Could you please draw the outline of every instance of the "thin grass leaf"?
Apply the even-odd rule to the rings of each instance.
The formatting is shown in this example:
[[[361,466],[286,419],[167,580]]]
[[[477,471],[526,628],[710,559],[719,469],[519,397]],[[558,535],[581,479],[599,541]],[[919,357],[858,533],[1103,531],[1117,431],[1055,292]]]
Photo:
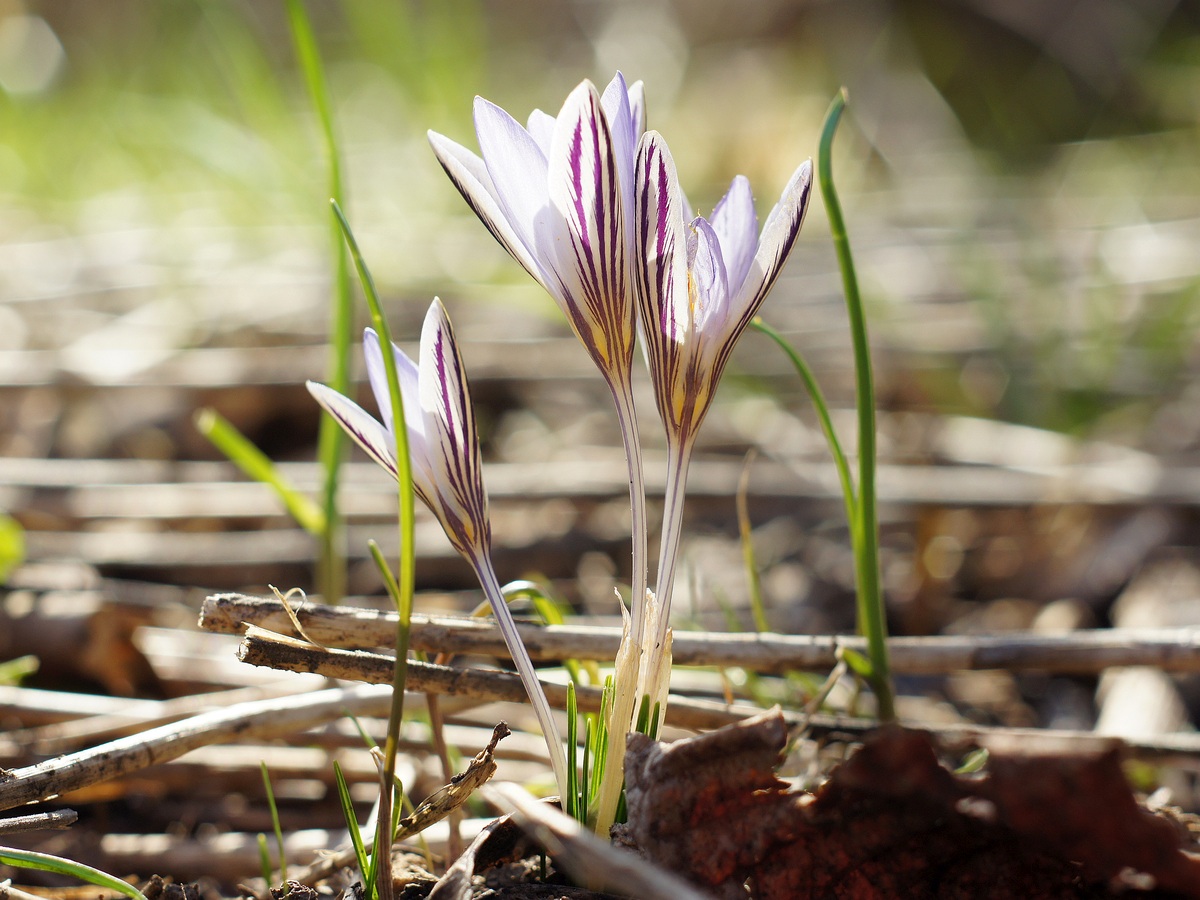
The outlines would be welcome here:
[[[384,770],[378,839],[372,859],[373,869],[384,858],[381,870],[374,874],[379,880],[378,894],[386,900],[391,897],[390,859],[392,831],[388,832],[387,827],[391,820],[390,787],[394,781],[400,728],[402,723],[415,581],[415,547],[414,534],[415,508],[412,465],[402,398],[390,331],[384,317],[375,284],[349,224],[335,196],[331,205],[342,235],[357,269],[375,330],[385,351],[382,355],[387,381],[392,415],[398,487],[399,576],[394,584],[397,621],[393,683],[393,696],[384,751]]]
[[[577,701],[575,685],[573,681],[569,681],[567,685],[567,765],[567,796],[563,801],[564,810],[573,818],[581,822],[579,815],[577,768],[577,756],[578,752],[577,737]]]
[[[847,232],[832,174],[832,143],[846,103],[846,93],[843,88],[831,103],[822,131],[818,155],[818,177],[841,274],[854,352],[858,422],[858,461],[859,465],[857,515],[853,524],[859,628],[866,637],[872,670],[869,682],[877,698],[879,718],[885,721],[895,719],[894,698],[886,638],[886,620],[879,569],[879,532],[876,503],[876,433],[874,384],[866,320]]]
[[[585,736],[583,748],[580,781],[581,788],[580,793],[579,816],[577,820],[586,825],[589,805],[589,786],[591,782],[591,774],[590,769],[592,744],[594,739],[595,725],[593,716],[587,715],[585,719]]]
[[[9,574],[22,562],[25,556],[25,545],[24,530],[17,520],[0,512],[0,585],[7,580]]]
[[[0,684],[7,685],[18,685],[26,678],[36,673],[40,666],[40,660],[34,655],[25,655],[0,663]]]
[[[128,883],[102,871],[83,864],[48,854],[5,847],[0,847],[0,863],[18,868],[46,871],[75,878],[90,884],[117,892],[134,900],[148,900],[142,892]]]
[[[295,521],[309,534],[319,538],[325,533],[327,520],[323,511],[312,499],[297,489],[281,475],[274,463],[233,425],[212,409],[206,408],[195,413],[194,422],[196,429],[248,477],[271,488],[276,494]]]
[[[766,335],[779,346],[794,366],[809,396],[836,467],[841,488],[847,520],[852,534],[857,529],[857,494],[851,474],[849,464],[833,425],[828,405],[814,374],[802,356],[782,335],[759,316],[752,320],[751,326]]]
[[[756,631],[762,633],[770,630],[766,618],[760,579],[753,546],[752,531],[747,498],[750,468],[756,453],[752,448],[747,454],[736,492],[736,509],[741,544],[748,583],[750,604]]]
[[[341,808],[354,852],[359,867],[359,871],[365,873],[369,867],[368,853],[364,844],[351,797],[349,787],[339,762],[335,760],[333,765],[334,769],[335,783]],[[368,881],[364,884],[371,886],[367,890],[373,894],[373,882]]]
[[[261,771],[268,805],[279,852],[280,881],[285,884],[288,880],[284,841],[281,822],[267,767],[265,761],[260,761]]]
[[[268,843],[266,835],[260,832],[257,836],[257,846],[259,854],[260,867],[260,871],[263,882],[269,887],[272,883],[273,868],[271,862]]]

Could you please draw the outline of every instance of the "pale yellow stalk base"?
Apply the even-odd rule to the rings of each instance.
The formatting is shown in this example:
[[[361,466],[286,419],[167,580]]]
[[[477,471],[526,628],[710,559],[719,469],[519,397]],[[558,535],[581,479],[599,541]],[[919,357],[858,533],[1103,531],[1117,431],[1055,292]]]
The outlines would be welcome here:
[[[641,656],[641,650],[631,639],[631,624],[629,616],[622,604],[623,631],[622,640],[615,660],[613,705],[608,723],[608,744],[604,762],[604,774],[594,808],[594,818],[589,824],[598,836],[606,838],[614,821],[624,781],[624,757],[628,733],[632,730],[637,701],[640,696],[638,690]]]

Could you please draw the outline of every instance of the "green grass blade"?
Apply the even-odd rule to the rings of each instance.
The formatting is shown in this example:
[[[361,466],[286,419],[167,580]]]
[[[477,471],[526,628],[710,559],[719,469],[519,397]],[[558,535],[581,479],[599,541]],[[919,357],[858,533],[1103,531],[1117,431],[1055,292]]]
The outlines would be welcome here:
[[[270,857],[268,841],[265,834],[260,832],[257,836],[257,846],[259,854],[260,870],[262,879],[264,883],[269,889],[272,883],[273,868]]]
[[[296,55],[321,129],[326,157],[328,194],[339,206],[345,203],[340,156],[324,69],[313,30],[302,0],[285,0]],[[340,545],[340,519],[337,506],[340,466],[345,453],[347,437],[331,415],[322,415],[318,442],[318,458],[325,474],[321,506],[327,526],[321,536],[320,585],[328,603],[337,603],[341,596],[345,578],[345,561]],[[339,393],[350,394],[350,351],[354,322],[348,258],[339,223],[333,221],[330,234],[331,249],[335,263],[334,296],[330,327],[330,360],[327,384]]]
[[[283,477],[271,460],[233,425],[212,409],[206,408],[196,412],[194,420],[197,430],[215,446],[248,477],[272,488],[294,520],[308,533],[318,537],[324,534],[326,527],[326,517],[321,508],[309,497],[298,490]]]
[[[395,583],[397,614],[392,701],[384,750],[384,790],[389,790],[395,778],[399,731],[402,723],[415,581],[415,551],[414,532],[415,510],[412,469],[404,411],[390,334],[374,282],[349,224],[336,198],[332,203],[333,211],[358,272],[375,330],[380,339],[392,413],[398,485],[399,576]],[[372,859],[373,863],[390,854],[392,832],[387,832],[386,821],[379,831],[382,838]],[[381,865],[379,896],[390,898],[390,860],[385,859]],[[381,820],[391,816],[382,814],[388,810],[381,810]]]
[[[567,795],[563,800],[563,808],[567,814],[578,821],[582,821],[579,815],[579,797],[577,769],[577,759],[578,747],[577,738],[578,716],[575,682],[569,681],[567,685]]]
[[[284,884],[288,881],[285,848],[281,823],[276,802],[267,767],[265,761],[260,761],[261,771],[267,800],[279,854],[280,882]]]
[[[867,326],[845,223],[832,175],[832,143],[847,99],[843,89],[833,100],[824,123],[818,154],[818,177],[841,273],[853,344],[857,392],[859,477],[858,481],[857,518],[854,522],[857,594],[859,626],[866,638],[872,669],[870,684],[876,695],[879,717],[885,721],[895,719],[894,698],[886,639],[886,621],[879,570],[878,544],[879,538],[875,484],[876,448],[875,395]]]
[[[18,685],[26,678],[36,673],[40,667],[40,659],[33,655],[25,655],[0,663],[0,685]]]
[[[750,467],[754,457],[754,449],[747,453],[736,494],[736,509],[740,540],[748,584],[751,611],[756,631],[762,633],[770,630],[766,617],[761,585],[752,538],[752,529],[747,498]]]
[[[5,583],[10,573],[23,561],[25,554],[25,546],[24,531],[19,522],[10,516],[0,513],[0,584]]]
[[[4,847],[0,847],[0,863],[18,868],[24,868],[50,872],[75,878],[90,884],[117,892],[134,900],[147,900],[141,891],[124,881],[95,868],[59,857],[37,852]]]
[[[351,797],[349,787],[339,763],[335,759],[334,764],[335,782],[339,801],[360,873],[366,873],[370,866],[368,853],[364,844]],[[370,894],[374,894],[374,886],[372,881],[364,881],[364,890]]]
[[[853,533],[857,527],[857,494],[851,474],[849,464],[833,425],[828,405],[813,372],[803,358],[778,331],[768,324],[760,317],[755,317],[751,324],[777,344],[792,363],[808,393],[835,464],[842,491],[848,524]]]

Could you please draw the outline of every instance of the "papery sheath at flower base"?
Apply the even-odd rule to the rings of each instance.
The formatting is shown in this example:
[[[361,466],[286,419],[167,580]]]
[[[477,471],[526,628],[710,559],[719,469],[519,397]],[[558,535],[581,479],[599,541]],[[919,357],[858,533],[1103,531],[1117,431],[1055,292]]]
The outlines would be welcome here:
[[[535,109],[524,128],[503,109],[479,97],[475,102],[475,124],[480,156],[434,131],[428,134],[432,147],[453,183],[494,237],[558,303],[571,327],[608,383],[616,408],[629,470],[632,519],[632,615],[629,622],[633,650],[619,654],[606,771],[622,767],[625,735],[632,723],[635,699],[633,692],[642,633],[646,625],[646,518],[644,480],[631,381],[636,329],[636,306],[632,281],[634,167],[638,138],[644,130],[644,100],[641,82],[628,86],[619,72],[601,95],[589,80],[583,82],[571,93],[556,117]],[[616,808],[621,778],[605,778],[594,825],[604,833]]]
[[[665,708],[669,676],[669,612],[679,541],[687,470],[696,434],[710,406],[722,372],[737,341],[759,309],[793,247],[806,213],[812,178],[811,160],[797,168],[759,232],[749,180],[739,175],[708,218],[692,217],[680,186],[671,153],[660,135],[650,130],[641,137],[636,164],[635,215],[636,278],[641,328],[658,411],[665,427],[669,447],[666,503],[656,591],[658,605],[654,644],[645,650],[642,688]]]
[[[504,598],[490,556],[491,533],[478,436],[465,373],[449,318],[439,299],[432,301],[422,328],[418,366],[399,347],[392,346],[403,404],[415,492],[438,519],[454,547],[474,567],[543,730],[559,790],[566,792],[566,767],[562,744],[553,716]],[[397,478],[398,471],[389,392],[381,344],[374,330],[366,329],[363,343],[369,381],[384,421],[377,420],[356,403],[324,385],[308,381],[307,388],[324,409],[330,413],[371,458]]]

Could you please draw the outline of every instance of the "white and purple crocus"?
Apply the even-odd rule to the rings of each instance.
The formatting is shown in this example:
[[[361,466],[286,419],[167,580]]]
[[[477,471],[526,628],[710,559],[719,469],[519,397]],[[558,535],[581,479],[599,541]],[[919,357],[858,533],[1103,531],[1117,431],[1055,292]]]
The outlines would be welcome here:
[[[414,490],[441,523],[452,545],[474,568],[529,697],[547,743],[554,775],[561,791],[567,790],[566,765],[562,742],[551,710],[530,659],[518,635],[490,557],[491,535],[487,496],[483,484],[479,441],[464,368],[449,318],[441,302],[435,299],[429,307],[421,332],[419,363],[415,363],[396,346],[392,346],[407,432]],[[376,462],[398,479],[398,469],[389,391],[381,343],[374,330],[366,330],[363,344],[369,382],[384,421],[377,420],[359,405],[323,384],[308,382],[307,387],[314,397]]]
[[[633,521],[633,618],[637,629],[646,589],[646,520],[642,466],[632,388],[632,368],[636,331],[636,302],[632,281],[634,168],[639,137],[644,131],[644,101],[641,81],[629,86],[618,72],[602,94],[586,79],[567,98],[556,117],[535,109],[524,127],[498,105],[476,97],[474,119],[480,155],[433,131],[428,135],[435,154],[457,189],[496,239],[554,299],[611,389],[630,471],[630,493]]]
[[[432,131],[429,142],[450,179],[494,237],[555,300],[609,387],[615,405],[629,472],[632,529],[632,612],[616,663],[616,695],[610,718],[605,770],[619,774],[605,779],[593,816],[596,829],[605,834],[618,805],[626,734],[631,729],[636,702],[644,631],[652,605],[647,587],[647,521],[643,467],[632,388],[632,369],[636,332],[633,207],[637,145],[646,123],[642,82],[629,86],[619,72],[602,93],[586,79],[569,95],[556,117],[535,109],[524,127],[497,105],[477,97],[473,117],[480,155]]]
[[[635,269],[640,322],[657,407],[665,428],[669,450],[666,501],[656,590],[654,643],[644,646],[642,690],[665,709],[670,663],[669,616],[673,581],[679,545],[687,470],[698,429],[710,407],[720,377],[739,337],[754,318],[793,248],[807,210],[812,178],[811,161],[806,161],[794,173],[760,232],[749,181],[738,175],[708,218],[692,215],[678,181],[675,165],[666,142],[653,130],[640,139],[635,171]]]

